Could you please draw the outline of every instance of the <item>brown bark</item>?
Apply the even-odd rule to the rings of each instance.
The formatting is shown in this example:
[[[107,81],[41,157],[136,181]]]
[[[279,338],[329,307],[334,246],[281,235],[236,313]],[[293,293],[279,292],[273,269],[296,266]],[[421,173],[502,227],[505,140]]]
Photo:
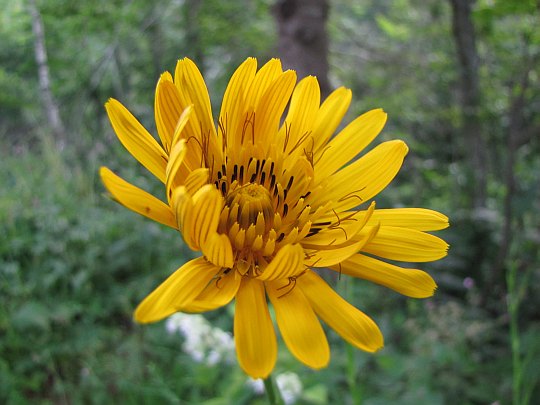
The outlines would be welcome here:
[[[35,58],[38,69],[38,75],[40,95],[49,126],[55,136],[57,143],[61,144],[65,142],[66,132],[59,113],[59,109],[51,90],[50,77],[45,41],[45,32],[40,12],[36,5],[35,0],[29,0],[28,3],[29,12],[32,19],[32,26],[34,37]]]
[[[326,23],[328,15],[329,5],[327,0],[278,0],[273,9],[278,27],[278,51],[284,67],[296,70],[299,78],[311,75],[317,76],[321,88],[322,96],[329,95],[331,88],[328,78],[328,36],[326,28]]]
[[[465,152],[468,156],[472,172],[472,183],[471,187],[473,198],[472,204],[474,208],[481,208],[486,206],[487,178],[486,180],[487,165],[486,146],[479,117],[479,113],[481,98],[478,75],[479,65],[479,59],[476,44],[476,35],[471,13],[473,0],[450,0],[452,8],[452,28],[460,69],[460,84],[462,100],[461,108],[462,114],[462,136],[467,140],[464,144],[469,146]]]

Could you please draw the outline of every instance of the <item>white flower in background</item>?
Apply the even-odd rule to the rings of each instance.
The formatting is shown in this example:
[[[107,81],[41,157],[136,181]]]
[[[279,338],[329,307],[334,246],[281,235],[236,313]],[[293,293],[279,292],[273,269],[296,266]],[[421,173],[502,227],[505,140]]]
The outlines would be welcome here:
[[[256,379],[248,378],[246,382],[246,383],[253,391],[255,394],[260,395],[264,394],[265,390],[264,384],[262,379]]]
[[[300,378],[295,372],[287,372],[276,375],[276,384],[285,405],[293,405],[300,398],[303,388]],[[262,379],[250,379],[247,380],[247,384],[256,394],[261,395],[265,392],[264,384]]]
[[[177,313],[167,319],[166,324],[166,329],[170,334],[179,333],[185,338],[182,347],[185,352],[191,356],[194,361],[211,366],[221,362],[232,363],[234,359],[234,342],[231,334],[220,329],[212,327],[202,315],[192,314]]]
[[[290,405],[295,403],[298,399],[302,393],[303,386],[299,377],[296,373],[292,372],[285,372],[276,376],[276,382],[277,386],[286,405]]]

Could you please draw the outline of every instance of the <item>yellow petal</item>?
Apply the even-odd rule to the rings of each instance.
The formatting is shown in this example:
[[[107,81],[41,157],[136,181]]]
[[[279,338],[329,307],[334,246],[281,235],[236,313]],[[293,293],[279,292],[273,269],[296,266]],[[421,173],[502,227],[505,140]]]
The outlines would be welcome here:
[[[169,152],[171,148],[172,139],[177,120],[179,116],[179,109],[181,108],[180,101],[177,96],[176,92],[171,92],[169,87],[165,86],[163,82],[168,82],[172,85],[172,75],[168,72],[166,72],[161,75],[156,87],[154,106],[155,119],[157,131],[165,151]]]
[[[368,112],[358,117],[346,127],[333,139],[328,143],[326,152],[321,157],[315,167],[315,173],[322,178],[324,178],[334,173],[361,152],[379,133],[386,123],[387,115],[382,109],[376,109]]]
[[[313,152],[316,152],[316,158],[321,157],[322,146],[324,146],[333,134],[339,125],[348,109],[352,99],[352,90],[341,87],[332,92],[321,105],[314,124],[312,133],[314,141]]]
[[[136,322],[145,323],[156,322],[176,312],[181,308],[190,304],[205,288],[220,269],[207,261],[203,258],[198,258],[188,262],[177,270],[139,304],[134,314]]]
[[[193,105],[188,105],[182,112],[176,124],[174,131],[171,146],[172,149],[180,140],[187,138],[182,136],[182,133],[192,114],[193,110]]]
[[[316,274],[312,271],[309,271],[297,279],[297,284],[301,289],[304,294],[319,317],[340,335],[344,339],[356,347],[369,352],[373,352],[379,350],[383,345],[383,336],[379,329],[373,320],[343,299],[323,280]]]
[[[264,65],[261,68],[256,74],[254,79],[252,82],[250,87],[247,91],[245,103],[247,108],[255,110],[259,100],[266,91],[272,82],[282,73],[281,60],[273,58]]]
[[[449,226],[449,222],[448,217],[436,211],[419,208],[395,208],[391,209],[376,209],[367,224],[381,223],[382,226],[388,226],[408,228],[420,231],[434,231],[444,229]],[[362,212],[360,215],[364,215]]]
[[[244,90],[249,86],[255,75],[257,64],[256,58],[249,58],[240,65],[231,78],[229,82],[223,98],[221,111],[219,118],[219,122],[224,125],[228,141],[228,145],[233,145],[239,128],[243,119],[243,115],[245,107],[244,102]]]
[[[319,250],[306,249],[306,257],[304,264],[309,267],[328,267],[339,263],[347,259],[362,249],[368,242],[372,240],[379,230],[379,226],[375,226],[368,229],[360,235],[353,238],[349,243],[340,246],[336,246],[333,250],[331,245]]]
[[[231,242],[227,235],[215,233],[210,233],[210,235],[202,246],[201,250],[203,254],[209,261],[217,266],[231,268],[234,262],[234,259]]]
[[[393,260],[413,262],[424,262],[437,260],[447,255],[448,248],[448,244],[441,239],[433,235],[412,229],[386,226],[381,226],[376,236],[368,243],[363,247],[363,251],[382,257]]]
[[[105,106],[110,120],[114,130],[119,139],[126,149],[145,167],[155,176],[161,181],[165,183],[165,170],[168,158],[167,154],[159,144],[126,108],[121,103],[114,99],[109,99]]]
[[[306,134],[310,134],[318,112],[320,104],[320,90],[318,82],[316,78],[312,76],[308,76],[300,81],[293,92],[289,109],[284,125],[280,133],[284,143],[284,149],[290,154],[293,150],[304,151],[298,145]],[[288,124],[287,129],[285,124]]]
[[[204,312],[216,309],[228,304],[235,296],[240,285],[241,279],[234,270],[230,270],[225,274],[223,272],[210,282],[206,288],[189,304],[179,309],[184,312]]]
[[[304,269],[303,260],[304,262],[304,251],[301,245],[297,244],[290,244],[282,247],[264,270],[262,274],[258,277],[261,280],[273,280],[295,276],[301,273]]]
[[[382,143],[358,160],[337,172],[328,179],[328,192],[321,195],[315,196],[318,203],[324,203],[331,200],[335,201],[334,208],[337,212],[349,209],[369,200],[381,191],[388,185],[398,172],[407,153],[408,149],[405,143],[397,140]]]
[[[197,250],[200,248],[195,243],[192,222],[193,224],[193,199],[184,186],[180,186],[173,191],[172,201],[172,205],[175,211],[178,228],[181,232],[185,242],[191,250]]]
[[[277,323],[284,341],[291,352],[296,358],[309,367],[317,369],[327,366],[330,358],[330,351],[326,337],[321,325],[310,304],[300,289],[295,286],[296,282],[278,281],[266,283],[267,291],[275,310]]]
[[[223,199],[220,192],[212,185],[209,184],[202,187],[193,197],[192,221],[188,232],[192,235],[194,244],[198,248],[204,245],[211,234],[216,233],[223,204]]]
[[[186,141],[182,140],[173,146],[166,169],[166,189],[167,197],[170,203],[171,201],[173,190],[177,186],[181,185],[184,179],[177,175],[184,162],[187,151]]]
[[[338,246],[348,242],[356,236],[364,227],[368,222],[372,214],[375,210],[375,203],[374,200],[366,211],[356,211],[344,213],[344,215],[333,214],[335,215],[321,218],[312,226],[311,230],[314,234],[306,238],[302,241],[302,245],[306,248],[321,250],[332,249],[332,246]],[[318,223],[327,223],[332,220],[332,224],[325,227],[317,226]]]
[[[360,254],[351,257],[337,266],[333,266],[332,269],[351,276],[364,279],[387,287],[407,296],[415,298],[424,298],[432,296],[437,287],[435,282],[430,275],[421,270],[403,268]]]
[[[202,187],[208,182],[209,174],[209,168],[200,168],[196,169],[189,174],[186,179],[184,185],[189,193],[193,195]]]
[[[101,179],[108,190],[119,203],[130,209],[155,221],[176,229],[177,225],[174,214],[170,207],[152,195],[141,189],[129,183],[121,178],[105,167],[100,167],[100,173]]]
[[[257,280],[244,277],[236,296],[236,303],[234,323],[234,332],[237,355],[240,366],[251,378],[267,378],[274,367],[277,357],[277,343],[274,329],[266,301],[263,283]]]
[[[203,77],[194,62],[187,58],[178,61],[175,71],[175,84],[178,90],[180,98],[186,105],[193,104],[196,116],[198,120],[195,124],[203,134],[210,134],[215,137],[215,130],[210,101],[209,93]]]
[[[269,146],[273,141],[272,137],[277,133],[282,115],[288,103],[296,81],[296,73],[293,71],[286,71],[273,81],[261,98],[258,103],[255,112],[255,121],[254,126],[257,137],[262,145]]]

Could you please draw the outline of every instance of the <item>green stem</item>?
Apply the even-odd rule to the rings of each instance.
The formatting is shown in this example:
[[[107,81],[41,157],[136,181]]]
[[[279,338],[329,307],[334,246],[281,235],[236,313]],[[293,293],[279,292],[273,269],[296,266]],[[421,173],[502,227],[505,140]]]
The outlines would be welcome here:
[[[270,404],[271,405],[281,405],[282,403],[279,391],[275,386],[271,375],[270,375],[265,379],[263,380],[264,382],[266,392],[268,396],[268,400]]]
[[[517,319],[518,315],[520,298],[516,289],[517,268],[517,264],[511,264],[507,277],[508,294],[507,303],[510,320],[510,330],[511,346],[513,371],[512,376],[512,386],[513,405],[522,405],[521,397],[522,373],[522,369],[520,351],[520,339]]]

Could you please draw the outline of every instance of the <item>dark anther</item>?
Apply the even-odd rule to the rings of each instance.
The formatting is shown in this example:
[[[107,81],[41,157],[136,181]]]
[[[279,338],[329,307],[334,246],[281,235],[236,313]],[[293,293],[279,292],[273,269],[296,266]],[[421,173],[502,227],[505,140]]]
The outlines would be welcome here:
[[[282,241],[284,239],[285,235],[284,232],[283,234],[282,232],[276,240],[277,243]]]
[[[289,190],[292,185],[292,184],[294,180],[294,176],[291,176],[289,180],[287,185],[286,190]]]
[[[227,186],[226,182],[222,182],[221,185],[221,191],[224,196],[226,195],[227,187]]]
[[[283,207],[283,216],[285,217],[287,215],[288,211],[288,205],[285,203]]]
[[[255,180],[257,176],[257,173],[254,173],[251,177],[250,181],[252,184]]]
[[[300,197],[300,198],[305,199],[311,194],[311,191],[308,191],[307,193]]]
[[[276,178],[275,174],[272,174],[271,176],[270,185],[270,189],[274,188],[275,184]]]
[[[306,237],[308,237],[318,234],[321,230],[321,228],[311,228],[310,232],[308,233]]]
[[[236,163],[233,168],[233,173],[231,178],[231,182],[232,181],[236,180],[238,173],[238,166]]]
[[[262,172],[261,177],[261,179],[260,184],[264,185],[265,178],[266,176],[266,172]]]
[[[218,171],[217,174],[218,180],[222,178],[223,175],[222,175],[221,171]]]
[[[243,182],[244,168],[243,164],[241,167],[240,165],[240,169],[239,178],[241,183]]]
[[[222,164],[222,173],[225,174],[226,174],[227,170],[226,172],[226,168],[225,164]]]

